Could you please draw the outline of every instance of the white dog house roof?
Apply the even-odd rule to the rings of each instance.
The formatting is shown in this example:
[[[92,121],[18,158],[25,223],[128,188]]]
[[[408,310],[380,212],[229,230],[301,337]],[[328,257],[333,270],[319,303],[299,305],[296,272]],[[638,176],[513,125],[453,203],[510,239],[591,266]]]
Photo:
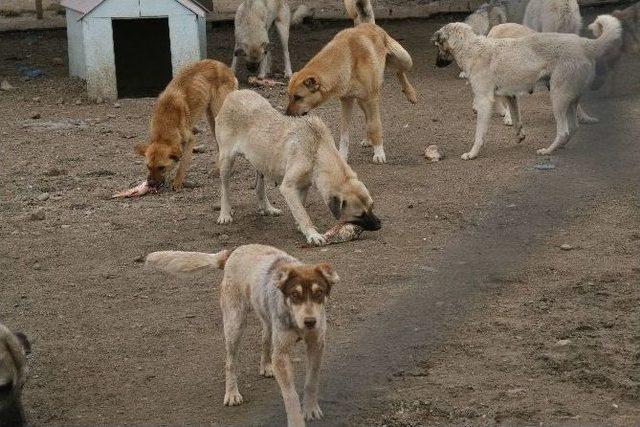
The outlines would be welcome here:
[[[66,8],[71,9],[79,13],[81,19],[86,15],[92,12],[98,6],[106,0],[62,0],[61,5]],[[175,0],[188,9],[200,16],[203,16],[207,13],[213,11],[213,0]],[[128,0],[131,1],[135,1],[139,3],[140,0]]]

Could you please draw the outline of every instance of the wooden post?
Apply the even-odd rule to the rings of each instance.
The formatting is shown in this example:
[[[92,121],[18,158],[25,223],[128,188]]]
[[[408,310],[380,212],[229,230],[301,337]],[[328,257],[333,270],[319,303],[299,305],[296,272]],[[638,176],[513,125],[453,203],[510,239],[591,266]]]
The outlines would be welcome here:
[[[36,10],[37,19],[42,20],[43,18],[43,4],[42,0],[35,0],[35,4]]]

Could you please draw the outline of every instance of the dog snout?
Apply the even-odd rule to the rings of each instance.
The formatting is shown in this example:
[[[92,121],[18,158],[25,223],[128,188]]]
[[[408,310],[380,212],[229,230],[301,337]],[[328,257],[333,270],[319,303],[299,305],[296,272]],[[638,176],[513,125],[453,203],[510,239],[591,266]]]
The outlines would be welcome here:
[[[161,182],[153,177],[149,176],[147,179],[147,183],[150,188],[156,189],[161,186]]]
[[[314,317],[305,317],[304,319],[304,323],[305,327],[309,329],[313,329],[316,325],[317,321]]]
[[[255,62],[247,62],[246,65],[247,70],[252,73],[257,71],[258,69],[259,63]]]
[[[375,231],[380,230],[382,226],[381,221],[376,215],[371,212],[364,214],[356,220],[349,222],[358,226],[367,231]]]

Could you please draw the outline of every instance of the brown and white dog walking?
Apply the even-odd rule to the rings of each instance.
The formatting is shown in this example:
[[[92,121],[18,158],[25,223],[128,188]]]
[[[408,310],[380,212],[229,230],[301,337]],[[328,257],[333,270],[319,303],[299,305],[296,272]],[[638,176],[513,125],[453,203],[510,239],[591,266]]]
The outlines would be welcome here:
[[[237,373],[240,339],[246,324],[247,315],[252,307],[262,322],[262,345],[259,372],[263,377],[275,377],[280,387],[290,427],[300,427],[305,425],[304,420],[320,419],[323,415],[318,402],[319,376],[324,347],[327,324],[325,306],[333,285],[339,281],[339,277],[328,263],[306,264],[282,251],[270,246],[252,244],[239,247],[229,255],[229,250],[212,254],[168,251],[149,254],[146,259],[146,264],[173,274],[188,273],[210,267],[225,269],[220,294],[226,350],[226,362],[225,367],[226,383],[224,406],[234,406],[243,403],[243,397],[238,390]],[[301,340],[305,342],[308,359],[302,406],[295,386],[291,353],[296,343]]]
[[[238,83],[231,69],[223,63],[213,60],[203,60],[190,65],[181,70],[160,95],[154,109],[150,124],[149,142],[136,147],[137,153],[145,157],[145,163],[148,170],[147,184],[151,189],[162,185],[170,172],[177,166],[177,170],[171,186],[176,190],[182,188],[185,175],[190,163],[195,139],[193,128],[205,114],[213,132],[215,134],[215,117],[227,95],[238,88]]]
[[[382,127],[380,113],[380,90],[383,82],[384,72],[387,65],[395,68],[404,93],[411,103],[417,103],[416,94],[406,75],[413,66],[411,55],[381,28],[374,24],[364,23],[355,27],[341,31],[314,57],[299,71],[293,74],[288,87],[289,103],[287,109],[287,115],[303,115],[333,98],[339,98],[342,105],[342,113],[340,143],[340,153],[345,160],[348,158],[349,140],[349,130],[354,101],[357,101],[366,118],[366,137],[363,142],[363,146],[373,146],[374,150],[373,163],[386,163],[386,157],[383,146]]]

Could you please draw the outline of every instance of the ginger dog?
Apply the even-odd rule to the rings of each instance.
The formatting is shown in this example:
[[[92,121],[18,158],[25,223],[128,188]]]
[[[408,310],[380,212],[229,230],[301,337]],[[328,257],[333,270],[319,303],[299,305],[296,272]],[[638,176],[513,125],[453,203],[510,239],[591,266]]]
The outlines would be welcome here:
[[[349,140],[349,130],[353,105],[356,99],[366,118],[366,137],[362,144],[364,146],[372,145],[374,149],[373,163],[386,163],[386,158],[383,146],[382,129],[380,114],[380,90],[386,65],[397,69],[397,76],[407,99],[412,103],[416,104],[416,93],[405,74],[412,68],[412,59],[408,52],[381,28],[373,24],[364,23],[355,27],[341,31],[301,70],[295,73],[290,80],[288,88],[289,104],[287,110],[287,115],[303,115],[332,98],[340,98],[342,106],[342,113],[340,143],[340,153],[345,160],[348,158]]]
[[[136,147],[136,152],[144,157],[148,173],[147,184],[154,189],[163,184],[169,173],[178,166],[172,185],[174,191],[182,188],[185,175],[191,160],[195,138],[192,129],[205,114],[214,134],[215,134],[215,117],[227,95],[238,88],[238,82],[230,68],[220,62],[213,60],[203,60],[190,65],[181,70],[160,95],[153,112],[150,125],[149,142]]]

